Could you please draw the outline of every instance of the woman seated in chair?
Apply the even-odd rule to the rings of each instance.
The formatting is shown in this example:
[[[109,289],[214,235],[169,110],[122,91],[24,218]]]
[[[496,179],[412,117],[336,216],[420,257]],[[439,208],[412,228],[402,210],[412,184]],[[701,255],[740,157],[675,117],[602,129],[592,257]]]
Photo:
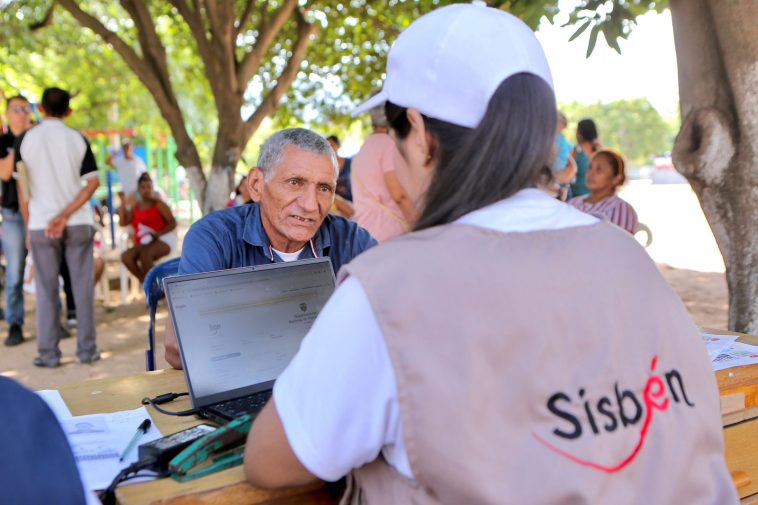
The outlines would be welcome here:
[[[156,260],[169,254],[176,247],[177,237],[174,231],[176,227],[176,221],[170,209],[165,202],[155,197],[152,179],[148,173],[143,173],[138,179],[138,198],[136,202],[127,200],[119,209],[120,225],[125,226],[131,224],[134,229],[134,246],[122,253],[122,261],[129,271],[143,283],[146,274],[153,266]]]
[[[637,214],[631,205],[616,195],[617,189],[623,185],[626,179],[624,160],[620,154],[610,149],[603,149],[593,155],[589,169],[586,175],[586,184],[591,193],[570,199],[568,203],[581,211],[617,225],[631,234],[636,233],[638,223]]]

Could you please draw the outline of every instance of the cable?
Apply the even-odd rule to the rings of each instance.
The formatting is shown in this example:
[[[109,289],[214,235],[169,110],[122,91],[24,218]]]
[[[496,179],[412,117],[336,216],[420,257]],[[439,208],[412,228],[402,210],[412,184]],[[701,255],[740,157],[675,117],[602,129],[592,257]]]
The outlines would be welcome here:
[[[165,415],[178,416],[190,416],[198,413],[198,409],[194,409],[196,408],[180,411],[171,411],[165,410],[158,406],[158,405],[172,401],[178,397],[188,395],[188,393],[166,393],[153,398],[146,397],[142,399],[142,404],[152,406],[157,411]]]
[[[115,489],[123,481],[136,477],[128,474],[135,474],[140,471],[151,467],[156,463],[156,459],[153,457],[148,457],[140,460],[125,468],[120,472],[116,476],[111,483],[99,496],[104,505],[115,505]]]
[[[186,396],[190,393],[186,392],[180,393],[175,393],[171,392],[163,394],[157,396],[152,399],[152,403],[157,404],[162,404],[170,402],[179,397]],[[142,401],[143,404],[147,404],[151,401],[145,397]]]

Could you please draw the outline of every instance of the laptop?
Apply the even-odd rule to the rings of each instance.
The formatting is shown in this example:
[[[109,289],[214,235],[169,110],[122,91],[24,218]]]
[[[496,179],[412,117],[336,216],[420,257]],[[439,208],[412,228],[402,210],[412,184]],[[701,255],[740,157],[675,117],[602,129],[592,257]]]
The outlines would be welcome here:
[[[164,287],[174,325],[192,405],[202,417],[223,423],[245,414],[255,417],[271,396],[274,381],[286,367],[299,349],[301,342],[336,287],[331,261],[326,257],[164,278]]]

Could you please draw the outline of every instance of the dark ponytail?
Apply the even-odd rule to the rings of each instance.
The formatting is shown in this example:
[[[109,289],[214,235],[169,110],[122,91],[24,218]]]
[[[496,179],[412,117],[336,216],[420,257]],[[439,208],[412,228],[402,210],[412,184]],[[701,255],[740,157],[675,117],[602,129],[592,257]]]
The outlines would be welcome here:
[[[423,208],[414,228],[418,230],[452,222],[465,214],[509,197],[520,190],[540,182],[544,177],[554,139],[557,116],[554,92],[544,80],[531,74],[522,73],[512,76],[501,83],[491,98],[486,112],[480,124],[474,130],[423,116],[425,125],[431,137],[433,155],[436,161],[436,169],[424,199]],[[410,128],[405,109],[388,102],[386,106],[387,118],[397,137],[403,139],[408,135]]]
[[[599,137],[597,127],[593,120],[589,118],[586,118],[579,121],[577,125],[577,133],[581,136],[582,140],[591,143],[593,153],[597,152],[600,148]]]

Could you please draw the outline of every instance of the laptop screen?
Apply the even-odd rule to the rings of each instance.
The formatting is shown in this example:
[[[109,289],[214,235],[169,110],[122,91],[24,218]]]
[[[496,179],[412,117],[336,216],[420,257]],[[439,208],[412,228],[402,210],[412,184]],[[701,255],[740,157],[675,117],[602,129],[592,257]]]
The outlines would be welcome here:
[[[176,277],[166,279],[166,289],[194,407],[203,406],[269,388],[298,350],[301,342],[333,291],[335,284],[331,263],[328,258],[316,259]]]

